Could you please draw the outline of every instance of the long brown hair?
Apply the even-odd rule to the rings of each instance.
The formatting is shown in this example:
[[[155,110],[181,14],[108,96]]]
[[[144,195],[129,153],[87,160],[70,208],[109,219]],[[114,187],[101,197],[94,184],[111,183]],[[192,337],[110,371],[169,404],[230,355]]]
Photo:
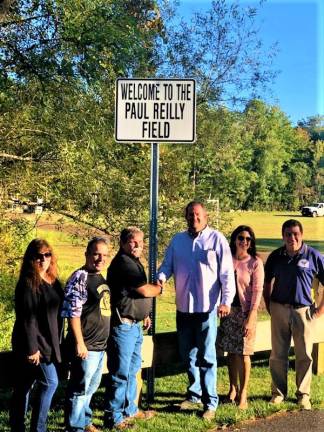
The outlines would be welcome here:
[[[52,254],[50,263],[49,267],[46,272],[47,279],[51,284],[56,280],[57,276],[57,260],[50,245],[46,240],[42,239],[33,239],[29,244],[26,250],[24,255],[19,278],[17,285],[21,285],[23,286],[27,284],[32,290],[38,291],[41,281],[41,277],[38,270],[37,262],[37,255],[41,250],[46,248]]]

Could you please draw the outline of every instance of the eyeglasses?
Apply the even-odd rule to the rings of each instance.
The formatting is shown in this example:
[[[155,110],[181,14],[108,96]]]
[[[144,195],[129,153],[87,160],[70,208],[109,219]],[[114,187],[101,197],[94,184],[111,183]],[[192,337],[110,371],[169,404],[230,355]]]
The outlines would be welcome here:
[[[36,259],[39,260],[43,259],[44,258],[49,258],[53,255],[52,254],[51,252],[47,252],[45,253],[37,253],[36,255]]]
[[[240,241],[242,241],[246,240],[246,242],[251,242],[251,237],[245,237],[241,235],[240,235],[236,238]]]

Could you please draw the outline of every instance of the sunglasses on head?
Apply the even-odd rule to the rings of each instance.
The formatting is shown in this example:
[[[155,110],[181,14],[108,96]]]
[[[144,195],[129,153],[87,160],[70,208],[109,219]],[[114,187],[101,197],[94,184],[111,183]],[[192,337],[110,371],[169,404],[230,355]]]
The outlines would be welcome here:
[[[241,235],[240,235],[236,238],[240,241],[242,241],[246,240],[247,242],[251,242],[251,237],[245,237]]]
[[[44,253],[37,253],[36,255],[36,259],[48,258],[52,256],[52,253],[51,252],[48,252]]]

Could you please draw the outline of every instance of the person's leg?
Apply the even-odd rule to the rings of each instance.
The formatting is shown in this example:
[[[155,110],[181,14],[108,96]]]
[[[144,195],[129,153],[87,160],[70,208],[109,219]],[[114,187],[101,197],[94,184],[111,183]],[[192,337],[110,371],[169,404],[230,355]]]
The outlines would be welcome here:
[[[105,422],[109,428],[115,426],[123,422],[125,414],[126,393],[127,391],[130,368],[132,358],[138,338],[138,324],[132,324],[124,323],[112,327],[109,340],[107,356],[108,358],[108,367],[109,373],[106,391]]]
[[[237,355],[235,354],[229,353],[228,356],[228,362],[227,362],[229,377],[229,386],[230,384],[229,392],[227,396],[228,400],[232,402],[234,402],[235,401],[237,397],[239,392],[238,385],[239,372]]]
[[[128,381],[126,393],[125,408],[125,413],[126,417],[133,417],[138,411],[138,407],[136,403],[137,391],[137,374],[141,367],[141,350],[143,341],[143,337],[141,325],[139,323],[134,326],[134,330],[137,330],[137,335],[134,334],[134,339],[136,335],[136,338],[134,346],[134,350],[132,356],[129,369]]]
[[[272,349],[270,357],[270,369],[272,380],[272,394],[273,398],[278,397],[285,399],[287,392],[288,357],[291,341],[291,309],[284,306],[278,303],[272,302],[270,303],[271,321],[271,335]]]
[[[238,405],[240,409],[246,409],[248,405],[247,398],[248,383],[249,383],[251,367],[251,360],[249,355],[240,355],[242,356],[237,356],[240,364],[239,370],[240,380],[239,403]]]
[[[101,382],[103,366],[104,355],[104,351],[93,352],[95,351],[91,351],[87,354],[91,357],[91,363],[92,367],[91,368],[92,374],[90,378],[89,384],[86,388],[85,408],[85,426],[91,425],[92,421],[92,410],[90,406],[91,401],[92,397],[99,387]]]
[[[37,386],[35,392],[31,420],[30,432],[46,432],[47,428],[46,426],[48,414],[53,396],[55,392],[58,385],[58,379],[56,367],[53,363],[45,364],[47,363],[41,363],[39,366],[39,371],[37,379]]]
[[[11,432],[25,432],[25,417],[28,408],[29,394],[37,375],[37,370],[38,366],[29,365],[25,359],[15,359],[15,372],[13,393],[10,404],[9,417]]]
[[[218,403],[218,397],[216,389],[217,379],[217,368],[216,345],[217,328],[216,315],[215,311],[211,311],[213,312],[197,314],[200,323],[196,323],[195,329],[196,333],[196,339],[198,343],[198,354],[197,358],[199,367],[202,391],[202,400],[205,410],[216,410]]]
[[[292,332],[294,342],[296,359],[295,363],[296,377],[296,384],[297,388],[296,395],[298,399],[301,399],[304,395],[309,398],[310,394],[312,374],[312,353],[313,343],[312,336],[316,322],[311,316],[308,307],[299,309],[293,311]]]
[[[198,368],[197,361],[198,347],[195,336],[195,327],[199,322],[196,323],[196,314],[184,313],[177,311],[176,320],[179,351],[180,356],[186,368],[189,381],[189,385],[187,388],[187,399],[193,403],[197,403],[201,401],[202,391],[201,387],[199,367]]]
[[[100,352],[89,351],[87,359],[74,358],[71,364],[71,371],[67,389],[65,419],[66,429],[73,432],[83,431],[91,414],[89,406],[90,400],[88,396],[89,387],[94,375],[97,375],[97,379],[101,372],[98,368],[102,353]],[[88,411],[86,416],[86,407],[88,407]],[[95,387],[94,383],[92,388]]]

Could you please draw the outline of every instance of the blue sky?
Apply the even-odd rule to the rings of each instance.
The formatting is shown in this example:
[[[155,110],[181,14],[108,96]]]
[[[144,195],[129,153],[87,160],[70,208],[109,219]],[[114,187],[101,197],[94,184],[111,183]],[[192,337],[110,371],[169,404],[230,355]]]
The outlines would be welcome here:
[[[278,105],[287,115],[293,124],[302,119],[317,114],[324,115],[324,0],[267,0],[261,9],[258,18],[260,30],[260,36],[266,46],[270,46],[273,42],[278,42],[279,52],[274,62],[274,70],[281,70],[272,87],[273,94],[271,98],[268,94],[263,97],[269,103]],[[211,0],[180,0],[180,8],[179,12],[187,17],[194,11],[201,11],[209,7]],[[253,4],[253,2],[246,0],[237,1],[243,4]]]

